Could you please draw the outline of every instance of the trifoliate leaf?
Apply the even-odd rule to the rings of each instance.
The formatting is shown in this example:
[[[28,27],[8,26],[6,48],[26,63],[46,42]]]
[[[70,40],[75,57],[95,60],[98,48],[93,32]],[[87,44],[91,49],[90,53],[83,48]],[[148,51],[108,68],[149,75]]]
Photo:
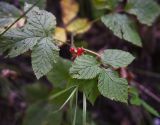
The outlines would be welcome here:
[[[109,50],[105,50],[102,56],[102,59],[103,63],[108,64],[114,67],[114,68],[125,67],[129,65],[135,58],[128,52],[122,51],[123,50],[119,50],[107,49]]]
[[[52,83],[54,87],[58,87],[62,88],[66,87],[66,84],[69,78],[71,78],[69,73],[69,69],[71,66],[71,61],[65,59],[59,58],[57,62],[58,63],[53,64],[53,69],[49,72],[47,76],[48,80]]]
[[[55,46],[52,40],[52,38],[48,37],[44,37],[46,38],[41,39],[38,44],[34,47],[32,54],[32,66],[35,74],[38,79],[49,72],[52,68],[53,63],[55,63],[57,59],[58,55],[58,52],[59,50],[57,46]]]
[[[118,101],[122,102],[127,103],[128,97],[128,88],[127,81],[125,79],[121,78],[120,78],[116,75],[115,71],[111,71],[110,69],[102,69],[102,70],[99,76],[98,81],[98,88],[101,94],[106,97],[112,100]]]
[[[56,25],[56,23],[55,16],[48,12],[43,10],[39,10],[39,8],[38,7],[34,7],[30,12],[26,14],[27,18],[27,22],[25,26],[21,28],[18,28],[12,29],[6,32],[4,35],[8,40],[9,41],[13,41],[12,43],[12,47],[8,48],[10,49],[9,55],[10,57],[14,57],[19,55],[29,50],[33,50],[32,55],[32,63],[33,69],[38,79],[44,75],[49,72],[52,68],[53,62],[55,62],[58,55],[59,50],[53,37],[53,30],[55,29]],[[26,4],[25,9],[26,12],[32,5],[28,4]],[[11,42],[7,43],[10,44]]]
[[[133,44],[138,46],[142,46],[141,39],[134,25],[134,24],[126,15],[122,14],[108,14],[110,15],[106,15],[101,18],[102,21],[106,26],[107,27],[112,31],[113,31],[114,35],[118,36],[118,37],[127,41]]]
[[[160,14],[160,6],[153,0],[128,0],[125,10],[129,13],[137,16],[138,20],[143,24],[151,25],[154,21]]]
[[[94,78],[99,74],[100,70],[99,65],[100,65],[97,61],[95,57],[88,55],[83,55],[81,56],[76,58],[70,69],[70,74],[71,74],[73,78],[82,79],[90,79]]]

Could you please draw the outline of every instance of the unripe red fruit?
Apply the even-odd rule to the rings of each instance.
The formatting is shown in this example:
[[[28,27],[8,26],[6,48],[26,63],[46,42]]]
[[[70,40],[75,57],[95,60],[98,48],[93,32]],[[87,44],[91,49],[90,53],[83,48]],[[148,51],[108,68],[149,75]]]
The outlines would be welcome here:
[[[70,50],[71,53],[76,53],[76,49],[73,47],[71,47]]]
[[[84,48],[79,48],[81,47],[77,48],[71,47],[70,50],[71,53],[74,60],[76,57],[83,55],[81,54],[84,54],[85,51]]]
[[[77,56],[80,56],[86,51],[82,48],[78,48],[77,51]]]

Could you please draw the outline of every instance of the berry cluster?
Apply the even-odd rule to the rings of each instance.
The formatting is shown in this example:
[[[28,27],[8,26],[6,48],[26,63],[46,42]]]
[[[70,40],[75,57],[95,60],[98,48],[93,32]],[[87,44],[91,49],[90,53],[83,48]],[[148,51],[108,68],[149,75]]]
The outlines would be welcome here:
[[[81,47],[77,48],[71,47],[70,50],[71,53],[74,58],[75,58],[82,55],[82,53],[83,55],[85,51],[84,48],[79,48]]]

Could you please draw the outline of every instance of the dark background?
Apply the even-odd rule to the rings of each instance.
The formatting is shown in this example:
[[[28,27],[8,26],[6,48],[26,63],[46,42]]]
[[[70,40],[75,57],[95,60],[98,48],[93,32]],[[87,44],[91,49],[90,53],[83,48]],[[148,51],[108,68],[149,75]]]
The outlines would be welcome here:
[[[100,51],[109,48],[114,48],[128,51],[136,55],[136,59],[127,69],[135,75],[135,80],[138,84],[138,88],[141,98],[142,98],[158,111],[160,112],[160,18],[158,18],[150,28],[137,22],[138,28],[141,35],[142,40],[143,44],[143,48],[137,47],[120,39],[116,37],[100,22],[96,22],[89,31],[82,35],[79,35],[75,38],[78,40],[82,40],[87,41],[87,45],[89,49],[96,51]],[[26,110],[28,105],[22,89],[21,91],[22,86],[36,82],[36,79],[33,73],[30,62],[31,62],[30,57],[26,56],[20,56],[12,59],[6,58],[2,55],[0,55],[0,69],[1,73],[4,69],[9,69],[17,72],[19,77],[13,78],[7,78],[11,85],[11,88],[8,92],[6,98],[0,96],[0,125],[21,125]],[[149,113],[142,107],[121,104],[107,99],[103,97],[99,97],[96,102],[94,106],[89,105],[89,109],[88,110],[92,112],[92,118],[100,124],[98,125],[153,125],[160,125],[160,119],[154,116]],[[62,19],[62,15],[59,0],[46,0],[46,9],[54,14],[57,18],[58,26],[63,26]],[[92,7],[90,0],[78,0],[80,7],[79,17],[84,17],[93,20],[94,18]],[[70,58],[69,48],[68,44],[61,47],[61,56],[66,58]],[[21,4],[24,1],[12,0],[5,0],[12,4],[13,4],[19,8],[22,8]],[[53,87],[48,80],[44,77],[40,81],[47,86],[49,91]],[[0,82],[1,84],[6,83],[1,80]],[[81,98],[79,103],[81,106]],[[67,38],[70,38],[69,34]],[[158,98],[153,98],[156,96]]]

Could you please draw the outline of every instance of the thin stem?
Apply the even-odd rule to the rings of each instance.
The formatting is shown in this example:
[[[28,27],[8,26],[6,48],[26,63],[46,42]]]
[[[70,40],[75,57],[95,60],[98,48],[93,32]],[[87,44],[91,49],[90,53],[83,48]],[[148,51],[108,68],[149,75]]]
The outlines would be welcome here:
[[[74,42],[74,38],[75,34],[73,32],[71,35],[71,46],[74,47],[75,47]]]
[[[87,106],[85,93],[83,93],[83,125],[86,125],[86,114]]]
[[[67,99],[60,108],[60,110],[63,109],[63,108],[74,95],[76,91],[77,92],[78,89],[76,87]]]
[[[67,88],[49,97],[49,100],[52,100],[58,97],[71,89],[75,88],[77,86],[73,86],[68,88]]]
[[[91,50],[84,48],[83,48],[85,51],[91,54],[95,55],[99,58],[101,58],[101,55]]]
[[[25,12],[18,18],[8,27],[7,27],[5,31],[0,34],[0,37],[3,35],[14,25],[22,18],[31,10],[32,10],[34,6],[36,6],[39,2],[41,0],[37,0],[37,2],[36,2]]]
[[[99,58],[101,58],[101,55],[96,52],[93,51],[85,48],[83,48],[85,51],[86,52],[96,56]],[[59,42],[63,43],[65,42],[55,39],[56,40]],[[68,43],[64,43],[70,46],[71,46],[73,45]],[[72,39],[71,42],[72,43]],[[68,39],[68,41],[69,41],[69,40]]]
[[[75,93],[77,94],[78,92],[78,88],[75,88],[66,100],[61,106],[61,107],[57,110],[52,113],[56,113],[63,109],[66,104],[72,99]]]
[[[76,102],[75,106],[74,117],[72,125],[76,125],[77,110],[78,100],[78,89],[76,92]]]
[[[101,17],[100,17],[96,18],[96,19],[91,21],[91,24],[93,24],[101,19]]]

